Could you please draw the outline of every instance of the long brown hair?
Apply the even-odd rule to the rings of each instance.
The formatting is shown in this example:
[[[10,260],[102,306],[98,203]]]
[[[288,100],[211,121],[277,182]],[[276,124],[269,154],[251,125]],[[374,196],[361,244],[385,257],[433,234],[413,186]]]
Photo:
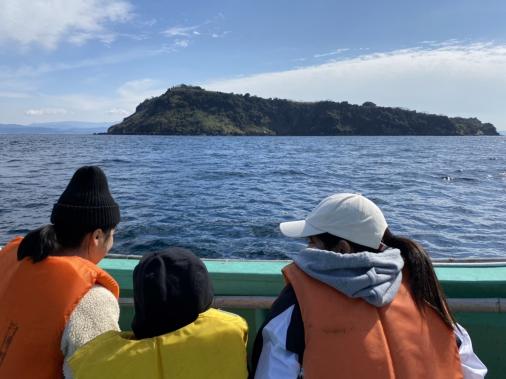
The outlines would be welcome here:
[[[457,324],[454,316],[450,310],[443,290],[436,276],[430,257],[420,244],[408,238],[395,236],[387,227],[383,237],[383,243],[390,247],[399,249],[403,258],[409,274],[409,281],[411,290],[416,303],[419,309],[423,311],[424,305],[428,305],[437,311],[448,326],[452,328]]]
[[[452,329],[456,324],[455,318],[448,306],[444,292],[436,276],[430,257],[420,244],[408,238],[396,236],[387,228],[384,234],[382,242],[389,247],[399,249],[404,261],[409,274],[409,283],[413,296],[418,308],[423,312],[425,304],[429,306],[439,313],[445,323]],[[332,250],[343,238],[327,233],[323,233],[316,236],[321,240],[327,250]],[[356,244],[345,239],[355,252],[368,251],[380,253],[380,250]]]

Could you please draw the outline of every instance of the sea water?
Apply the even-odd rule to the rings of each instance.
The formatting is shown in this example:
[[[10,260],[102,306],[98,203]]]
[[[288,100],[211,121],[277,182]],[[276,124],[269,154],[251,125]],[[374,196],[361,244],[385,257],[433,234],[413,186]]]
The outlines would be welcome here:
[[[217,137],[73,135],[0,135],[0,246],[10,239],[49,222],[51,209],[76,169],[83,165],[100,165],[107,174],[111,191],[121,207],[122,220],[117,229],[113,253],[140,254],[170,246],[188,247],[202,257],[220,258],[278,259],[287,252],[300,249],[306,241],[283,238],[278,229],[279,222],[303,218],[322,198],[337,192],[356,192],[367,196],[381,207],[392,231],[417,240],[436,258],[506,258],[506,137]]]

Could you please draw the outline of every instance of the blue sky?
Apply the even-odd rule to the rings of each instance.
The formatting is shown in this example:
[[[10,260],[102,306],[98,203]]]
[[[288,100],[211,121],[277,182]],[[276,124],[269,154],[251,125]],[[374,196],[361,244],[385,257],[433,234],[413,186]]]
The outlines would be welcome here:
[[[356,103],[372,101],[380,105],[404,107],[421,111],[469,117],[476,116],[485,121],[492,122],[500,129],[506,129],[506,22],[506,4],[502,1],[318,1],[184,1],[80,0],[1,0],[0,5],[0,123],[27,123],[68,120],[91,121],[117,121],[132,113],[139,102],[148,97],[161,94],[169,87],[182,83],[199,85],[209,89],[310,101],[326,99]]]

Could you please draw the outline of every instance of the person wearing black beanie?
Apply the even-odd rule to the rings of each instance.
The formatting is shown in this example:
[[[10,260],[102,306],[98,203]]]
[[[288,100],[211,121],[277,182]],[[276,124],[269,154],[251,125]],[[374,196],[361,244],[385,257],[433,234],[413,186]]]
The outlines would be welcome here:
[[[120,222],[120,211],[109,190],[107,179],[103,171],[98,166],[84,166],[77,170],[64,191],[54,205],[50,218],[51,224],[39,228],[27,234],[21,243],[18,250],[18,261],[28,257],[35,263],[43,260],[50,255],[77,255],[97,263],[108,251],[112,245],[112,239],[115,226]],[[96,242],[100,242],[111,245],[101,251],[95,252],[93,248],[101,248]],[[84,240],[90,240],[87,236],[92,238],[87,246],[83,245]],[[98,253],[97,258],[92,254]]]
[[[24,238],[15,238],[0,251],[0,277],[8,279],[0,281],[0,337],[9,341],[0,352],[0,377],[46,377],[57,378],[68,377],[67,358],[79,347],[97,335],[109,330],[118,330],[119,310],[117,299],[119,295],[119,286],[111,276],[96,265],[112,247],[115,227],[120,221],[120,209],[110,192],[105,173],[98,166],[85,166],[78,169],[53,207],[49,224],[29,232]]]
[[[85,166],[78,169],[74,175],[66,188],[53,208],[50,220],[54,225],[76,230],[91,231],[99,228],[105,231],[115,227],[120,221],[120,212],[119,207],[113,198],[109,190],[107,179],[103,171],[97,166]]]
[[[247,377],[246,351],[247,333],[247,324],[240,316],[212,308],[213,288],[207,269],[203,262],[188,249],[173,247],[164,251],[144,255],[134,270],[133,277],[135,316],[132,322],[132,332],[108,332],[96,338],[77,351],[69,361],[74,379],[127,378],[160,378],[181,379],[185,378],[228,379],[242,379]]]
[[[181,328],[195,321],[199,315],[209,309],[213,300],[213,288],[206,268],[202,261],[187,249],[175,247],[166,251],[145,255],[133,271],[135,315],[132,322],[132,329],[137,339],[149,338],[168,333]]]

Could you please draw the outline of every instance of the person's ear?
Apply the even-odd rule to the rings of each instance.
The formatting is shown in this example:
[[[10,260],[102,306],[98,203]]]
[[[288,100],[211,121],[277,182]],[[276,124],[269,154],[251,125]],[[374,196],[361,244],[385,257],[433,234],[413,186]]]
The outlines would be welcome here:
[[[102,243],[104,235],[103,231],[100,229],[95,229],[91,234],[91,243],[92,245],[97,247]]]

